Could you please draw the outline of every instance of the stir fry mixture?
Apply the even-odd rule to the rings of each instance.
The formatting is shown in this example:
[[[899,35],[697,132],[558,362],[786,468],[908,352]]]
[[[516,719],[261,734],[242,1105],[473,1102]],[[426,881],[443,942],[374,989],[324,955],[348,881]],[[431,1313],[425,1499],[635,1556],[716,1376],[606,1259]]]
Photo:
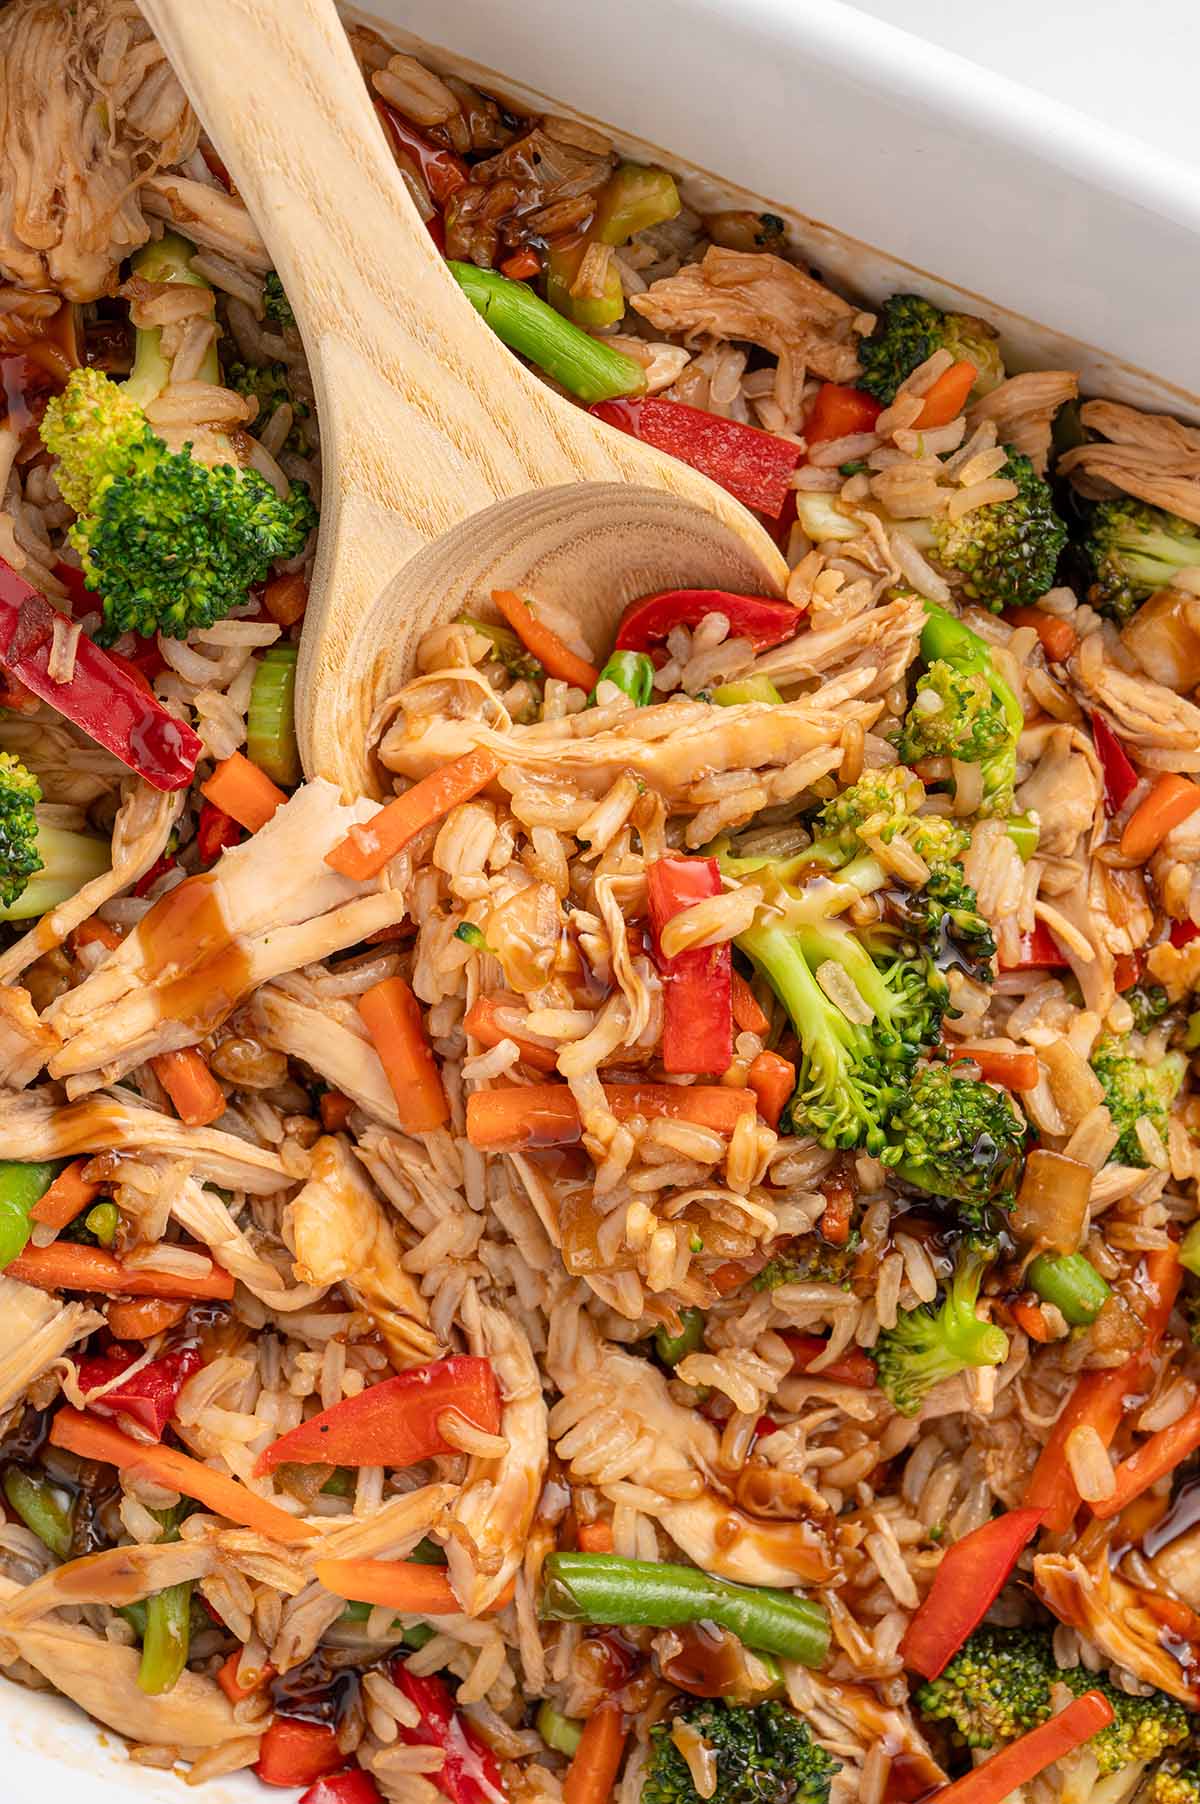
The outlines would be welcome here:
[[[300,334],[261,237],[131,0],[9,0],[0,19],[0,1485],[0,1665],[16,1685],[62,1692],[150,1764],[202,1781],[245,1768],[313,1804],[909,1804],[1195,1804],[1200,1797],[1200,1126],[1192,1068],[1200,1043],[1200,430],[1078,391],[1071,370],[1012,371],[992,326],[907,293],[873,303],[832,292],[773,213],[696,211],[672,172],[628,162],[589,126],[530,116],[357,30],[351,36],[406,186],[466,295],[512,351],[605,422],[697,467],[759,513],[788,555],[784,597],[679,589],[635,599],[601,644],[547,596],[497,591],[427,633],[377,746],[393,798],[346,797],[302,772],[291,708],[320,496],[320,434]]]

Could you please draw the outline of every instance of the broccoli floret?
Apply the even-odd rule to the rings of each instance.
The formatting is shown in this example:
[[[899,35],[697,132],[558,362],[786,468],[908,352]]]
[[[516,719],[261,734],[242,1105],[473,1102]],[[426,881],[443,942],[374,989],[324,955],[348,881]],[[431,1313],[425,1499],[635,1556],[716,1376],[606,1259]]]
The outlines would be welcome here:
[[[956,1267],[940,1305],[928,1304],[900,1314],[895,1327],[882,1331],[872,1351],[880,1385],[896,1409],[906,1417],[918,1414],[931,1388],[969,1368],[1001,1365],[1008,1356],[1009,1341],[1002,1329],[983,1320],[977,1313],[978,1294],[990,1259],[987,1250],[967,1243],[960,1250]]]
[[[1019,492],[1012,498],[979,506],[955,522],[942,515],[929,522],[924,531],[914,533],[949,573],[962,593],[994,612],[1035,603],[1054,583],[1058,560],[1067,540],[1067,528],[1054,509],[1050,487],[1024,455],[1010,450],[1007,460],[996,474],[1015,483]]]
[[[984,791],[980,813],[1003,816],[1011,811],[1016,772],[1017,743],[1024,725],[1024,714],[1015,692],[995,668],[987,643],[955,616],[928,602],[920,649],[928,668],[918,687],[919,697],[929,674],[943,666],[962,682],[970,685],[961,707],[955,705],[949,688],[936,690],[945,697],[946,722],[938,731],[950,738],[957,720],[963,748],[949,754],[980,765]],[[979,705],[979,684],[984,685],[993,702],[990,710]],[[915,702],[903,729],[907,736],[917,710]],[[983,738],[994,742],[985,746]]]
[[[828,1804],[833,1779],[841,1766],[813,1740],[808,1724],[788,1706],[772,1700],[745,1707],[718,1700],[689,1699],[652,1727],[650,1739],[650,1757],[639,1804],[702,1804],[687,1764],[672,1738],[676,1722],[686,1722],[715,1755],[716,1783],[710,1804]]]
[[[265,317],[284,327],[294,327],[296,323],[294,312],[287,298],[277,272],[270,270],[265,277],[263,305]]]
[[[1200,1766],[1185,1767],[1172,1761],[1164,1761],[1150,1775],[1138,1797],[1138,1804],[1200,1804]]]
[[[1169,996],[1163,986],[1139,984],[1123,993],[1123,998],[1130,1006],[1133,1016],[1133,1028],[1140,1033],[1147,1033],[1169,1013],[1171,1005]]]
[[[949,757],[977,764],[1001,749],[1009,737],[1008,721],[986,678],[978,671],[959,671],[942,659],[934,661],[918,680],[917,691],[897,742],[898,755],[907,765],[938,757]]]
[[[1092,1053],[1091,1065],[1102,1086],[1113,1123],[1120,1136],[1110,1158],[1123,1165],[1145,1167],[1149,1163],[1137,1135],[1137,1122],[1146,1117],[1165,1140],[1170,1110],[1187,1072],[1187,1058],[1180,1052],[1168,1053],[1157,1065],[1149,1066],[1132,1052],[1127,1038],[1111,1036],[1101,1039]]]
[[[957,361],[970,361],[978,372],[971,396],[986,394],[1006,378],[996,332],[985,321],[964,314],[947,314],[923,297],[910,294],[894,295],[883,306],[874,331],[859,347],[860,385],[885,405],[890,404],[902,383],[922,363],[942,347]]]
[[[1027,1129],[1004,1093],[981,1081],[962,1075],[949,1065],[934,1065],[918,1073],[888,1118],[889,1143],[878,1156],[901,1180],[931,1195],[957,1202],[959,1219],[966,1227],[983,1228],[988,1205],[1012,1208]]]
[[[770,1291],[787,1284],[804,1283],[824,1283],[849,1288],[861,1243],[861,1234],[855,1229],[844,1244],[834,1245],[817,1232],[796,1237],[759,1272],[751,1282],[755,1291]]]
[[[1123,624],[1151,594],[1170,585],[1182,569],[1200,566],[1200,527],[1169,512],[1128,496],[1098,503],[1090,512],[1083,549],[1093,575],[1087,599],[1101,612]]]
[[[947,1723],[953,1741],[964,1747],[988,1749],[1024,1734],[1048,1719],[1052,1709],[1051,1684],[1057,1674],[1046,1632],[1036,1629],[995,1627],[984,1624],[972,1634],[937,1679],[919,1686],[914,1700],[925,1717]]]
[[[43,867],[37,845],[36,805],[42,800],[38,781],[14,755],[0,752],[0,901],[6,908],[17,902],[26,889],[32,875]]]
[[[293,556],[302,548],[316,517],[304,485],[295,485],[283,500],[257,473],[227,465],[210,468],[166,447],[119,386],[96,370],[74,370],[62,395],[49,403],[42,428],[43,442],[59,457],[58,484],[79,515],[69,537],[81,554],[87,585],[102,592],[104,621],[97,638],[108,645],[127,631],[182,637],[196,627],[209,626],[245,600],[251,584],[264,580],[275,558]]]
[[[1055,1675],[1078,1696],[1095,1689],[1107,1698],[1114,1711],[1114,1720],[1090,1739],[1083,1751],[1094,1760],[1098,1773],[1104,1777],[1128,1766],[1159,1759],[1168,1749],[1190,1739],[1191,1717],[1184,1705],[1160,1690],[1145,1696],[1133,1696],[1113,1685],[1108,1678],[1079,1667]]]
[[[293,408],[293,423],[283,448],[300,456],[306,456],[311,446],[306,424],[310,411],[306,403],[297,401],[290,392],[288,367],[282,363],[256,365],[237,362],[227,366],[225,384],[259,405],[255,428],[269,420],[279,406],[286,404]]]

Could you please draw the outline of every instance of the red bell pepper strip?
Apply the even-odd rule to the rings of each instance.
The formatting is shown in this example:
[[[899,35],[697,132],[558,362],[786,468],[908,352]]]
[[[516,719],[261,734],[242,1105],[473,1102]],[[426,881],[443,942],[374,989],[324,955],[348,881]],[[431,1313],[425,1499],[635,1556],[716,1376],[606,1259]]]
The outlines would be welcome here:
[[[431,1783],[455,1804],[508,1804],[498,1761],[470,1721],[456,1709],[447,1686],[438,1678],[413,1675],[404,1661],[394,1661],[391,1668],[391,1679],[421,1714],[416,1726],[397,1724],[399,1738],[409,1745],[435,1745],[443,1750],[446,1758],[440,1771],[428,1775]]]
[[[173,1415],[183,1384],[205,1364],[199,1347],[187,1346],[169,1353],[143,1367],[137,1374],[87,1406],[91,1413],[116,1419],[123,1426],[133,1423],[159,1441]],[[115,1344],[105,1355],[80,1359],[77,1366],[80,1390],[85,1393],[110,1381],[140,1358],[142,1350]]]
[[[83,634],[78,641],[73,675],[67,683],[57,683],[47,674],[55,622],[63,617],[7,563],[0,559],[0,666],[158,790],[185,788],[192,781],[203,744],[191,728],[171,715],[152,695],[142,689],[120,665]]]
[[[1008,1579],[1020,1555],[1043,1522],[1043,1510],[1024,1508],[1009,1511],[972,1531],[948,1549],[938,1567],[929,1593],[911,1620],[899,1648],[905,1665],[928,1680],[935,1680],[982,1619]]]
[[[1114,1719],[1113,1707],[1099,1691],[1090,1691],[1073,1700],[1060,1714],[1014,1741],[960,1779],[930,1795],[926,1804],[1000,1804],[1046,1769],[1091,1739]]]
[[[198,821],[196,840],[200,858],[205,865],[212,864],[224,850],[240,843],[243,831],[240,825],[221,809],[211,802],[204,801]]]
[[[383,100],[375,99],[376,110],[395,149],[406,153],[416,164],[434,203],[442,208],[451,195],[467,184],[470,178],[467,166],[454,152],[430,143],[393,107]]]
[[[139,899],[145,897],[160,877],[177,866],[178,860],[174,854],[163,853],[134,886],[133,895]]]
[[[1170,942],[1173,947],[1181,948],[1189,944],[1200,935],[1200,926],[1190,920],[1172,922],[1169,933]]]
[[[304,1792],[298,1804],[380,1804],[381,1795],[373,1778],[359,1767],[350,1771],[321,1778]]]
[[[593,416],[682,461],[719,484],[746,505],[777,520],[791,492],[791,476],[804,455],[800,446],[791,441],[686,405],[654,396],[640,399],[599,401],[589,409]]]
[[[256,1477],[270,1472],[282,1463],[400,1467],[456,1451],[442,1436],[437,1425],[442,1411],[454,1410],[487,1433],[498,1434],[501,1418],[500,1392],[490,1361],[476,1356],[456,1355],[404,1372],[345,1399],[289,1431],[264,1450],[255,1467]]]
[[[882,409],[881,404],[863,390],[827,382],[821,385],[804,426],[804,436],[810,446],[848,436],[872,431]]]
[[[732,956],[730,944],[687,950],[670,959],[662,957],[660,942],[661,931],[670,920],[696,902],[720,895],[723,888],[716,859],[678,856],[658,860],[647,868],[648,897],[655,959],[664,985],[663,1066],[668,1073],[720,1075],[728,1069],[733,1059]]]
[[[755,651],[762,651],[794,638],[802,623],[802,617],[791,604],[761,597],[735,594],[718,590],[669,590],[640,598],[629,604],[619,625],[614,649],[647,652],[651,646],[666,639],[671,630],[678,625],[696,627],[709,613],[720,612],[730,621],[729,637],[748,639]]]
[[[1110,817],[1116,815],[1136,788],[1139,780],[1121,742],[1104,717],[1097,712],[1089,716],[1095,749],[1101,766],[1105,789],[1106,811]]]
[[[874,1361],[860,1348],[852,1348],[847,1350],[828,1365],[813,1373],[813,1377],[841,1383],[862,1389],[874,1389],[878,1380]],[[783,1331],[782,1338],[792,1354],[794,1372],[808,1372],[813,1362],[827,1350],[828,1341],[820,1335]]]
[[[346,1765],[347,1757],[338,1747],[335,1729],[327,1724],[292,1717],[275,1716],[263,1737],[254,1771],[264,1784],[282,1787],[306,1786]]]
[[[1038,921],[1032,931],[1020,936],[1018,958],[1013,962],[1006,961],[1002,953],[999,962],[1000,971],[1067,968],[1069,962],[1050,931],[1043,922]]]
[[[1092,1505],[1093,1514],[1102,1520],[1117,1514],[1159,1479],[1169,1474],[1200,1446],[1200,1402],[1196,1402],[1173,1424],[1153,1434],[1115,1468],[1115,1487],[1111,1496]]]

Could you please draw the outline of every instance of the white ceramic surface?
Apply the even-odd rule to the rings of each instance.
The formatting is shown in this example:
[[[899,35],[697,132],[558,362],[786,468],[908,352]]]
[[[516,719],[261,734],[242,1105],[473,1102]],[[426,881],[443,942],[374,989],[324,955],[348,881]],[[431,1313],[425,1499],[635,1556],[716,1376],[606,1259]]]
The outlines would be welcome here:
[[[451,51],[441,62],[472,62],[506,77],[499,87],[515,97],[551,97],[616,129],[626,145],[657,146],[672,164],[721,175],[708,191],[738,187],[786,212],[813,262],[867,296],[881,296],[917,271],[934,273],[930,294],[982,298],[1020,361],[1085,368],[1089,387],[1200,414],[1200,346],[1192,320],[1191,292],[1200,263],[1200,197],[1189,169],[956,57],[831,0],[603,0],[602,6],[565,5],[562,0],[374,0],[368,15]],[[130,1764],[121,1746],[61,1702],[0,1681],[0,1804],[183,1804],[177,1779]],[[241,1804],[266,1795],[252,1778],[205,1787],[208,1804]]]

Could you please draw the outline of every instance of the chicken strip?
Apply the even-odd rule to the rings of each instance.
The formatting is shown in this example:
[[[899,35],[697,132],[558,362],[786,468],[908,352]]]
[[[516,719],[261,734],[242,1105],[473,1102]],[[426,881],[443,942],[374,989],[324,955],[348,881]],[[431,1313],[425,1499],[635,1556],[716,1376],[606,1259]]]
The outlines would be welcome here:
[[[1030,458],[1038,473],[1044,475],[1048,466],[1053,418],[1060,408],[1078,395],[1078,375],[1071,371],[1034,371],[1010,377],[971,406],[967,414],[968,434],[985,421],[995,422],[999,442]]]
[[[312,1148],[312,1175],[286,1209],[285,1233],[295,1252],[295,1275],[304,1283],[324,1285],[343,1283],[355,1301],[375,1322],[397,1370],[435,1358],[443,1348],[430,1328],[427,1304],[413,1278],[402,1268],[400,1248],[389,1217],[345,1139],[324,1136]]]
[[[172,173],[154,176],[146,183],[142,197],[145,211],[167,222],[193,241],[264,274],[273,267],[272,259],[253,220],[242,202],[218,187]]]
[[[1074,1628],[1115,1664],[1134,1674],[1137,1678],[1177,1698],[1193,1709],[1200,1707],[1200,1690],[1192,1679],[1200,1648],[1192,1648],[1185,1667],[1172,1649],[1183,1642],[1165,1635],[1162,1620],[1145,1607],[1146,1594],[1110,1567],[1106,1548],[1090,1567],[1073,1555],[1049,1554],[1034,1559],[1034,1587],[1042,1602],[1063,1622]]]
[[[31,1083],[48,1058],[61,1044],[57,1034],[39,1020],[28,992],[16,987],[0,985],[0,1085],[20,1089]]]
[[[57,1358],[104,1323],[101,1315],[81,1302],[62,1302],[42,1291],[0,1274],[0,1418],[25,1395],[30,1385],[46,1371]]]
[[[1073,485],[1088,498],[1106,498],[1117,492],[1131,495],[1200,525],[1200,430],[1186,426],[1170,416],[1146,414],[1126,405],[1105,401],[1088,401],[1079,411],[1084,426],[1103,437],[1070,449],[1058,461],[1058,473],[1070,475]]]
[[[865,696],[879,696],[901,678],[914,658],[925,619],[924,605],[920,597],[905,597],[830,627],[798,634],[793,640],[760,656],[748,674],[786,680],[819,676],[830,682],[852,672],[863,672],[869,679],[862,692]]]
[[[1094,632],[1083,639],[1068,667],[1073,689],[1087,707],[1099,705],[1122,740],[1145,766],[1157,771],[1200,772],[1200,707],[1144,674],[1131,675],[1105,654],[1104,635]]]
[[[142,203],[144,186],[158,171],[188,158],[196,148],[200,129],[181,86],[133,0],[82,0],[70,6],[58,0],[14,0],[0,11],[0,274],[32,290],[55,289],[74,302],[89,302],[115,289],[118,265],[151,236]]]
[[[81,1154],[133,1152],[163,1155],[186,1161],[198,1181],[267,1196],[294,1183],[276,1153],[214,1128],[190,1128],[176,1118],[149,1108],[134,1094],[118,1090],[61,1107],[50,1090],[42,1089],[0,1097],[0,1158],[33,1161],[75,1157]]]
[[[73,1097],[110,1083],[157,1054],[193,1044],[217,1027],[259,984],[351,944],[401,919],[405,911],[402,896],[377,880],[361,885],[337,874],[324,861],[352,824],[367,821],[379,806],[366,798],[344,806],[334,786],[321,780],[302,786],[253,838],[225,852],[212,870],[190,878],[165,895],[92,975],[53,1004],[45,1017],[64,1042],[48,1066]]]
[[[392,1091],[359,1012],[349,998],[320,996],[303,975],[295,974],[258,989],[249,1005],[256,1035],[264,1045],[304,1062],[332,1087],[340,1091],[370,1115],[399,1131],[401,1124]]]

